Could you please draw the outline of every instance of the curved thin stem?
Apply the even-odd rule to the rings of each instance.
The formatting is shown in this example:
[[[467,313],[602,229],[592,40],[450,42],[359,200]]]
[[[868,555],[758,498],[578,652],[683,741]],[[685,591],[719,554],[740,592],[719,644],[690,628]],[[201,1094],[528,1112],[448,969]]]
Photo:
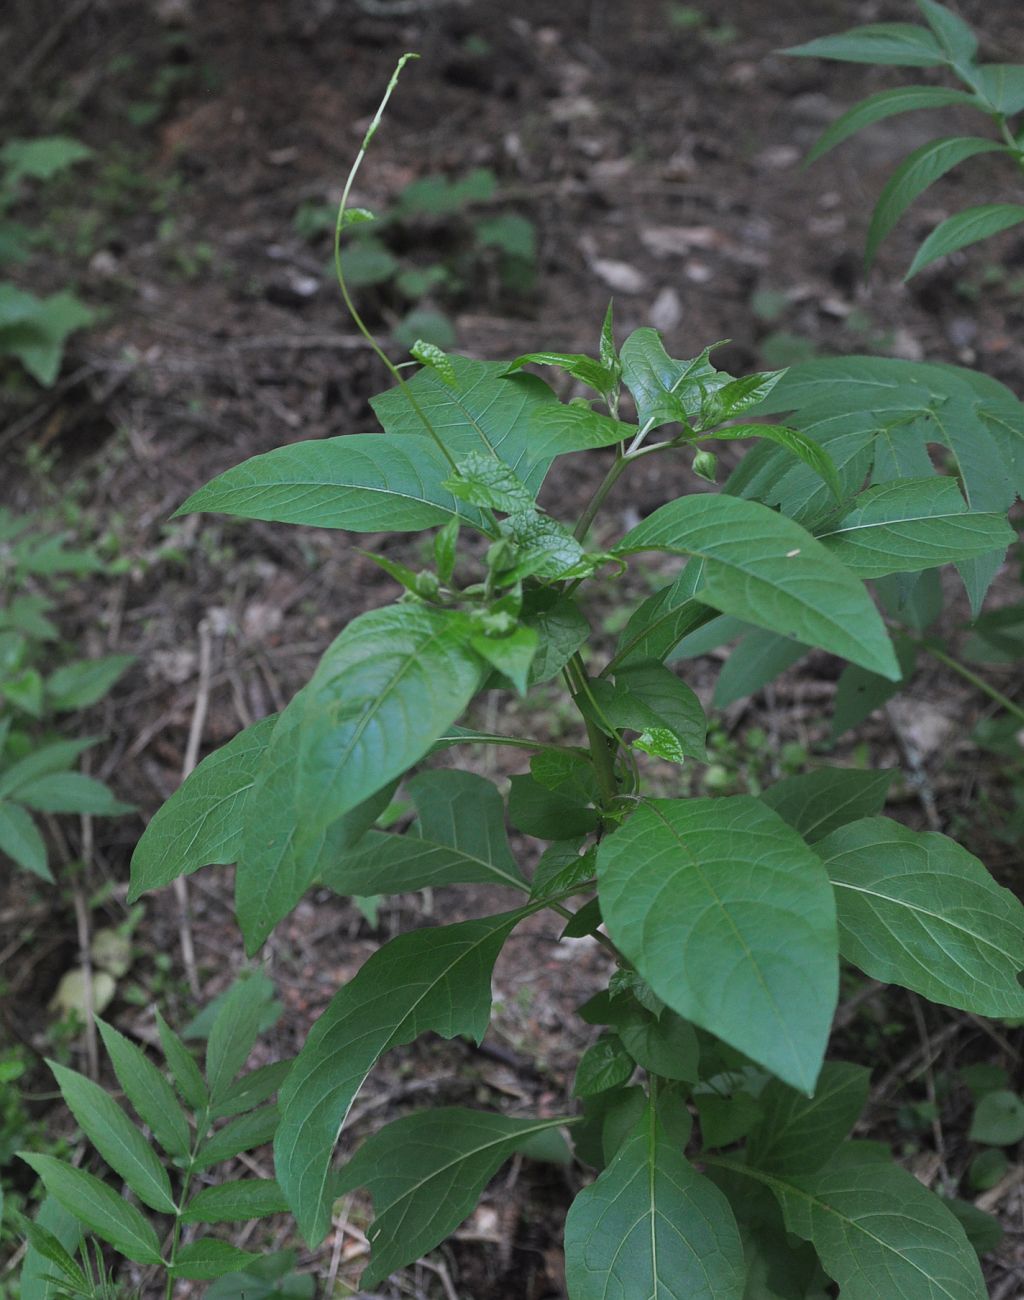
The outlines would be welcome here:
[[[927,641],[922,640],[916,643],[923,649],[981,691],[1024,724],[1024,709],[961,662]]]

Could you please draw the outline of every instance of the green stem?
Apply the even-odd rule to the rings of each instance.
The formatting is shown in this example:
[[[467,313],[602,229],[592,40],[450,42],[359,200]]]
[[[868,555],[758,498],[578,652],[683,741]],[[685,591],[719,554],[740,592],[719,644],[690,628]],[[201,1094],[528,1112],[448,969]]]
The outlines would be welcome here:
[[[621,446],[614,462],[580,517],[574,530],[574,536],[580,543],[584,540],[597,513],[607,496],[629,462]]]
[[[578,651],[567,664],[566,678],[573,700],[583,719],[586,729],[591,756],[603,803],[607,809],[619,795],[614,762],[615,750],[611,741],[592,718],[590,710],[601,716],[600,708],[590,688],[588,674]],[[584,710],[580,705],[580,697],[586,697],[591,709]],[[604,718],[605,725],[612,729],[610,723]]]
[[[1012,715],[1024,723],[1024,709],[1012,700],[975,673],[971,669],[926,640],[920,640],[916,643],[928,653],[980,690]]]
[[[196,1130],[193,1148],[189,1155],[189,1162],[183,1173],[178,1209],[172,1230],[167,1267],[168,1271],[165,1294],[165,1300],[172,1300],[174,1279],[172,1274],[181,1233],[181,1215],[187,1203],[189,1189],[195,1169],[195,1163],[202,1145],[205,1140],[209,1126],[209,1104],[196,1116]]]

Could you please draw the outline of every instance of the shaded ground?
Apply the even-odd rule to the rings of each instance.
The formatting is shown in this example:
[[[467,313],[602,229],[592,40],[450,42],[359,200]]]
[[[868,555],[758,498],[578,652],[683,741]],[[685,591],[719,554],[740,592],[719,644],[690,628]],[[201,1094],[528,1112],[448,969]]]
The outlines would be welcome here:
[[[120,578],[68,592],[64,628],[96,651],[132,651],[139,662],[88,726],[108,736],[99,771],[147,815],[177,786],[198,692],[201,624],[213,657],[203,753],[287,701],[346,620],[395,597],[394,584],[355,547],[409,559],[416,542],[170,515],[191,490],[231,464],[285,442],[374,428],[367,400],[386,380],[345,319],[326,269],[329,234],[295,227],[296,212],[330,207],[399,51],[418,49],[359,180],[357,202],[385,212],[417,177],[492,169],[499,189],[481,210],[528,216],[537,232],[534,284],[505,284],[493,256],[473,254],[461,288],[424,300],[452,316],[460,349],[493,358],[543,347],[590,352],[612,293],[619,339],[639,324],[658,324],[670,353],[685,356],[726,337],[718,363],[734,372],[820,353],[864,351],[973,364],[1024,392],[1021,290],[1024,238],[1010,236],[901,286],[914,246],[939,217],[971,201],[1007,198],[1000,166],[980,157],[928,195],[887,242],[869,281],[859,275],[870,204],[894,161],[947,124],[952,134],[976,128],[953,110],[878,127],[805,173],[799,159],[825,124],[854,99],[899,82],[899,73],[788,60],[772,51],[863,20],[911,18],[909,3],[805,3],[726,0],[691,26],[662,1],[500,5],[491,3],[159,2],[137,7],[113,1],[13,14],[3,49],[13,68],[37,67],[0,105],[11,135],[66,130],[98,151],[91,167],[49,191],[56,244],[31,264],[32,287],[57,288],[71,276],[107,319],[72,344],[62,383],[49,398],[11,388],[0,502],[19,510],[76,504],[88,530],[113,532],[132,567]],[[607,972],[595,944],[555,945],[554,925],[542,920],[510,941],[496,975],[496,1026],[483,1053],[429,1039],[389,1058],[362,1097],[353,1136],[412,1104],[469,1102],[523,1112],[564,1110],[575,1060],[588,1035],[571,1013]],[[898,1144],[928,1183],[960,1176],[974,1149],[964,1138],[970,1101],[954,1082],[941,1100],[939,1129],[912,1111],[958,1063],[984,1059],[1020,1071],[1017,1048],[982,1025],[926,1011],[919,1025],[901,996],[852,987],[836,1047],[878,1067],[869,1132]],[[897,787],[892,812],[920,825],[929,812],[1011,880],[1021,860],[999,827],[1007,791],[964,737],[986,702],[933,665],[918,674],[908,704],[873,718],[855,737],[876,765],[914,764],[918,781]],[[374,930],[346,900],[314,895],[276,932],[264,955],[288,1012],[266,1044],[269,1059],[295,1050],[335,989],[385,937],[415,924],[478,914],[490,900],[465,889],[387,903]],[[562,1296],[558,1228],[580,1174],[517,1163],[501,1176],[455,1243],[437,1255],[458,1294],[478,1299]],[[743,776],[778,776],[786,744],[822,751],[838,665],[817,654],[756,698],[726,711],[724,732],[741,746]],[[18,878],[0,884],[0,924],[10,932],[8,1030],[40,1047],[43,1007],[76,948],[70,909],[52,926]],[[177,959],[177,921],[170,897],[148,900],[130,980],[112,1013],[125,1032],[152,1039],[154,1003],[181,1022],[193,1005]],[[205,998],[223,988],[239,955],[227,871],[199,873],[190,884],[197,963]],[[691,482],[687,467],[645,463],[616,491],[603,518],[608,537]],[[91,885],[111,885],[101,915],[121,920],[127,864],[141,821],[98,822]],[[989,1198],[1009,1231],[991,1270],[993,1296],[1016,1296],[1024,1285],[1019,1166]],[[355,1281],[364,1255],[365,1205],[355,1202],[310,1269]],[[1017,4],[964,2],[960,10],[987,32],[990,59],[1020,58]],[[601,455],[552,476],[545,502],[569,519],[601,475]],[[384,332],[409,305],[380,285],[360,299]],[[443,1295],[444,1278],[423,1265],[381,1294]],[[592,624],[611,636],[624,589],[610,585],[592,598]],[[422,266],[450,236],[430,223],[398,254]],[[722,656],[698,660],[690,678],[707,698]],[[488,705],[514,727],[518,705],[502,697]],[[488,773],[499,779],[523,766],[502,755]],[[1006,572],[994,599],[1014,599],[1014,573]],[[994,683],[1012,689],[1013,670],[992,669]],[[624,591],[637,599],[649,589],[632,575]],[[561,725],[555,706],[530,727]],[[752,727],[765,741],[742,748]]]

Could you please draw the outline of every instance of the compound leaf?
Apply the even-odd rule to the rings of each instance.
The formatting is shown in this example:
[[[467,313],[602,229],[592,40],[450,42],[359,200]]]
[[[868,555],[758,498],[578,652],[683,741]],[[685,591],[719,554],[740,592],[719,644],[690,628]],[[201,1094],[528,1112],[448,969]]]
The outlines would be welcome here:
[[[230,1181],[204,1188],[189,1201],[181,1216],[182,1222],[203,1223],[237,1222],[287,1212],[289,1207],[277,1183],[272,1179],[253,1178]]]
[[[214,1238],[203,1238],[183,1246],[176,1254],[174,1266],[171,1272],[172,1277],[195,1280],[211,1280],[242,1269],[259,1259],[258,1255]]]
[[[98,1017],[96,1022],[117,1077],[130,1103],[157,1140],[170,1155],[184,1157],[189,1153],[191,1142],[188,1122],[167,1079],[138,1046]]]

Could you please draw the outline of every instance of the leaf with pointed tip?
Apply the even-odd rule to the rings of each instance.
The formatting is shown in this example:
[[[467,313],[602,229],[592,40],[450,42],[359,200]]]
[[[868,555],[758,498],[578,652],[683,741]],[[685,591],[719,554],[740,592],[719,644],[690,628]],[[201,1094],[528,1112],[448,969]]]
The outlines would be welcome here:
[[[885,818],[866,818],[836,830],[815,845],[835,889],[842,955],[872,977],[905,986],[934,1001],[988,1017],[1024,1017],[1024,991],[1018,978],[1024,966],[1024,906],[1010,891],[998,885],[974,856],[943,834],[915,832]]]
[[[51,1256],[37,1248],[30,1237],[18,1279],[20,1300],[63,1300],[63,1291],[58,1282],[52,1280]],[[82,1222],[53,1197],[45,1196],[35,1219],[36,1226],[50,1236],[70,1255],[74,1254],[82,1235]]]
[[[176,1208],[167,1173],[151,1145],[105,1090],[84,1076],[53,1062],[48,1061],[64,1100],[84,1133],[109,1166],[119,1175],[147,1206],[162,1213],[175,1213]]]
[[[201,1238],[184,1246],[176,1253],[174,1266],[170,1271],[170,1277],[194,1280],[210,1280],[241,1270],[259,1259],[259,1255],[214,1238]]]
[[[968,64],[978,49],[978,41],[971,27],[957,14],[936,0],[917,0],[917,4],[930,28],[937,38],[949,61],[955,65]]]
[[[212,1107],[210,1113],[212,1119],[226,1118],[246,1112],[268,1100],[278,1091],[293,1064],[293,1057],[260,1067],[241,1076],[226,1090],[218,1104]]]
[[[573,404],[559,404],[540,407],[533,416],[534,428],[532,448],[535,455],[551,457],[581,451],[606,447],[617,443],[628,442],[638,433],[637,426],[628,424],[584,406]]]
[[[836,500],[841,500],[843,490],[836,468],[828,452],[819,444],[800,430],[781,425],[755,424],[741,424],[719,429],[701,437],[719,440],[734,440],[750,438],[757,438],[777,444],[797,457],[813,470],[828,486]]]
[[[617,729],[630,729],[641,733],[633,746],[645,752],[678,764],[688,757],[705,762],[707,720],[696,694],[672,670],[655,660],[639,660],[616,669],[614,687],[604,678],[590,682],[590,689],[601,710],[599,719]]]
[[[276,1105],[267,1105],[233,1120],[205,1139],[201,1145],[193,1167],[199,1170],[229,1160],[242,1153],[251,1151],[272,1141],[281,1117]]]
[[[732,377],[717,371],[707,359],[716,344],[707,348],[695,359],[679,360],[668,357],[658,330],[646,327],[633,331],[621,348],[623,380],[634,396],[640,429],[652,429],[667,423],[690,424],[699,417],[706,394],[729,383]]]
[[[180,1094],[193,1110],[199,1110],[207,1104],[209,1099],[207,1087],[196,1061],[181,1039],[165,1021],[158,1009],[155,1014],[162,1048],[170,1071]]]
[[[986,1290],[977,1258],[957,1220],[941,1201],[912,1175],[887,1159],[880,1160],[870,1144],[852,1143],[842,1147],[822,1169],[805,1176],[766,1175],[724,1160],[719,1163],[768,1184],[782,1208],[787,1230],[813,1244],[827,1273],[838,1283],[844,1300],[878,1300],[881,1293],[911,1300],[985,1300]]]
[[[605,397],[615,388],[615,375],[611,367],[584,354],[566,354],[554,352],[535,352],[519,356],[508,365],[505,374],[514,374],[527,364],[557,367]]]
[[[744,1256],[738,1229],[727,1200],[713,1183],[696,1172],[666,1132],[653,1107],[649,1105],[605,1171],[576,1197],[567,1217],[565,1231],[566,1277],[570,1300],[606,1300],[610,1297],[642,1296],[651,1300],[742,1300],[745,1282]]]
[[[703,582],[703,562],[692,559],[674,581],[642,602],[633,613],[620,635],[614,658],[605,670],[605,674],[619,665],[649,659],[664,661],[683,638],[715,617],[715,613],[695,597]]]
[[[0,800],[0,850],[20,866],[52,884],[53,877],[48,864],[48,856],[45,841],[28,811],[18,804],[5,800]]]
[[[214,1223],[243,1221],[288,1212],[289,1206],[274,1179],[252,1178],[230,1181],[204,1188],[191,1198],[181,1214],[181,1221],[188,1223]]]
[[[395,834],[371,831],[359,845],[321,873],[322,881],[338,893],[359,895],[396,893],[454,883],[491,883],[526,890],[525,881],[509,849],[504,822],[504,805],[492,782],[471,772],[447,769],[422,772],[405,785],[419,813],[418,833]]]
[[[978,95],[990,110],[1005,116],[1013,116],[1024,109],[1024,66],[1015,64],[983,64],[964,69],[964,74]]]
[[[217,1105],[224,1097],[249,1056],[256,1039],[267,1002],[265,985],[263,980],[251,976],[237,979],[223,999],[210,1031],[206,1051],[206,1075],[212,1105]]]
[[[936,181],[960,163],[979,154],[995,152],[1010,152],[1006,145],[996,141],[973,137],[944,137],[927,143],[911,153],[889,178],[875,206],[866,241],[865,265],[871,267],[879,246],[914,200]]]
[[[920,246],[904,279],[908,281],[928,265],[942,257],[1009,229],[1024,222],[1024,206],[1009,203],[974,206],[948,218],[935,228]]]
[[[191,1143],[188,1121],[175,1096],[173,1089],[161,1072],[136,1045],[98,1017],[96,1022],[117,1077],[130,1103],[157,1140],[170,1155],[184,1157],[188,1155]]]
[[[879,23],[858,27],[841,34],[822,37],[782,51],[791,56],[894,66],[921,67],[939,66],[947,61],[942,48],[931,32],[919,25],[903,23]]]
[[[734,648],[719,673],[712,700],[717,708],[725,708],[734,701],[753,694],[808,654],[808,647],[790,639],[758,628],[750,628]]]
[[[616,555],[646,550],[661,550],[703,557],[705,581],[699,597],[714,608],[805,644],[819,646],[894,680],[900,672],[886,630],[863,585],[828,553],[824,546],[797,524],[756,503],[732,496],[704,494],[683,497],[661,507],[625,536],[616,548]]]
[[[830,1061],[823,1066],[813,1097],[809,1098],[777,1080],[770,1080],[759,1096],[760,1115],[747,1140],[747,1159],[754,1167],[778,1174],[800,1175],[813,1173],[824,1165],[847,1136],[867,1102],[871,1070],[850,1063]]]
[[[843,114],[824,131],[807,155],[805,163],[810,164],[860,130],[874,123],[905,112],[956,105],[973,105],[977,102],[969,92],[934,86],[906,86],[879,92],[860,102]]]
[[[124,1257],[137,1263],[155,1265],[162,1263],[158,1240],[154,1228],[135,1206],[126,1201],[111,1187],[94,1176],[48,1155],[19,1151],[20,1158],[30,1165],[42,1181],[48,1193],[90,1230],[113,1246]]]
[[[841,768],[823,768],[816,771],[787,778],[774,784],[760,795],[761,800],[799,833],[807,842],[812,844],[842,826],[865,817],[880,814],[885,804],[887,793],[895,774],[895,770],[864,770]]]
[[[901,480],[869,488],[856,499],[853,509],[817,537],[849,569],[862,579],[876,578],[897,572],[915,572],[955,561],[977,558],[995,551],[1004,551],[1014,538],[1014,532],[1000,514],[969,511],[954,479],[939,476],[930,478]]]
[[[683,1017],[712,1032],[795,1087],[810,1091],[820,1069],[838,990],[838,960],[834,901],[829,881],[814,853],[779,816],[751,797],[646,801],[621,829],[601,841],[597,862],[602,911],[609,934],[658,996]]]
[[[159,809],[141,836],[132,857],[129,902],[135,901],[143,892],[166,885],[179,876],[188,874],[206,865],[235,863],[241,850],[246,803],[278,716],[273,714],[236,735],[232,740],[202,761],[179,788]]]
[[[506,376],[507,363],[478,361],[451,354],[450,359],[458,385],[455,390],[428,367],[420,371],[403,385],[406,391],[396,387],[371,399],[371,406],[388,435],[427,438],[431,436],[405,393],[410,392],[450,455],[456,460],[473,451],[494,455],[510,466],[530,491],[537,493],[551,458],[535,454],[531,444],[534,413],[541,407],[558,402],[554,392],[539,377],[525,374]]]
[[[367,1233],[374,1253],[360,1281],[363,1288],[375,1288],[394,1271],[424,1255],[449,1236],[472,1211],[484,1187],[502,1163],[534,1137],[570,1122],[564,1119],[519,1119],[450,1106],[405,1116],[388,1125],[366,1140],[340,1174],[335,1196],[364,1186],[374,1197],[375,1218]]]
[[[915,642],[897,634],[893,639],[901,669],[901,680],[895,682],[851,664],[846,667],[840,676],[834,703],[834,710],[830,738],[834,740],[851,728],[857,725],[892,698],[913,675],[916,667],[918,648]]]
[[[419,530],[446,523],[456,516],[479,527],[482,521],[478,510],[456,498],[444,484],[451,474],[451,464],[434,444],[426,439],[403,440],[376,434],[356,434],[294,443],[251,458],[222,473],[190,496],[174,515],[212,511],[237,517],[361,532]]]
[[[280,1094],[282,1120],[275,1142],[275,1173],[308,1243],[320,1242],[330,1223],[329,1175],[333,1150],[354,1098],[369,1071],[382,1054],[430,1029],[448,1038],[460,1033],[481,1040],[490,1020],[492,968],[503,942],[529,909],[403,935],[381,948],[337,994],[311,1031]]]

